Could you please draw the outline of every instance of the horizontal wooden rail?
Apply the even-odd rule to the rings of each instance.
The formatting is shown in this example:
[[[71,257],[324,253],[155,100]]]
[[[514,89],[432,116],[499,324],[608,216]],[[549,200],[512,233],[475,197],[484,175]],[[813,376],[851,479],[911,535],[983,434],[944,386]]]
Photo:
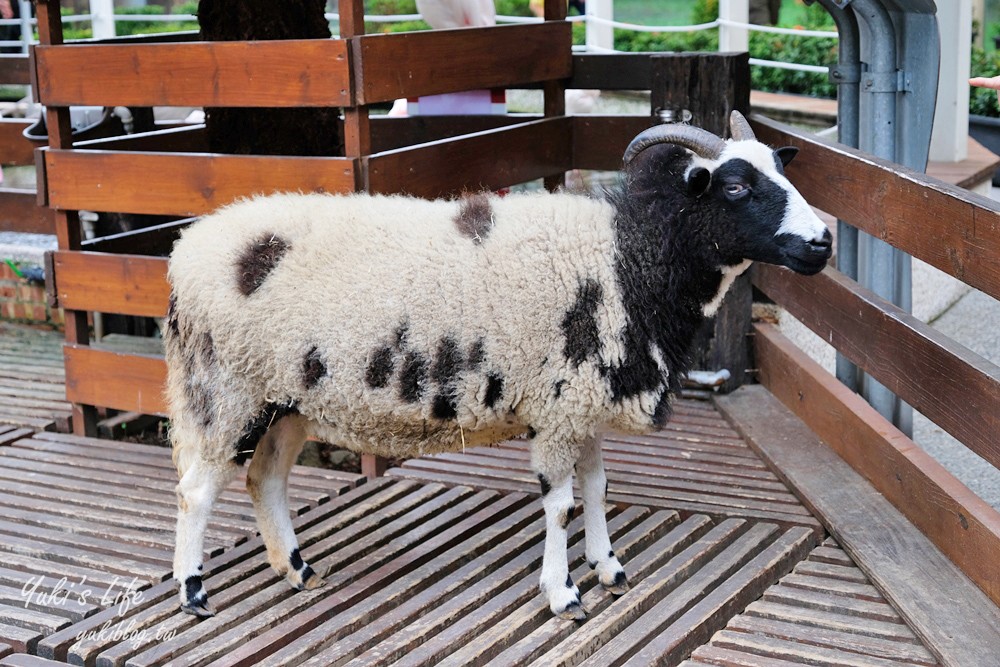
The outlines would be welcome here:
[[[50,209],[38,205],[37,194],[35,190],[9,188],[0,188],[0,228],[6,231],[13,231],[25,233],[55,234],[55,213]]]
[[[1000,468],[1000,368],[831,268],[814,277],[803,277],[773,266],[759,265],[753,268],[753,283],[818,335],[911,405],[961,441],[978,455]]]
[[[188,216],[203,214],[242,197],[284,191],[349,192],[354,189],[354,160],[347,158],[324,158],[222,155],[189,153],[137,153],[82,150],[46,150],[45,160],[49,205],[57,209],[107,211]]]
[[[399,98],[475,89],[503,87],[569,77],[572,73],[571,28],[570,23],[558,21],[531,25],[516,25],[413,32],[362,36],[352,40],[352,56],[360,77],[356,92],[358,104],[392,101]]]
[[[85,346],[66,345],[64,349],[67,400],[77,404],[96,405],[145,414],[166,415],[167,407],[163,392],[166,382],[166,366],[162,357],[122,353]]]
[[[755,329],[755,349],[760,381],[813,431],[891,502],[996,603],[1000,606],[1000,514],[966,487],[865,402],[861,397],[849,390],[769,324],[756,324]]]
[[[56,251],[53,257],[55,288],[59,306],[71,310],[91,311],[153,317],[165,317],[170,290],[166,277],[167,260],[163,258],[79,251]]]
[[[464,136],[376,154],[366,158],[368,185],[372,193],[389,193],[402,192],[421,197],[438,197],[456,194],[464,190],[495,189],[566,171],[572,167],[572,126],[570,118],[555,118],[530,122]]]
[[[1000,299],[1000,211],[1000,205],[989,199],[947,184],[899,165],[817,137],[804,135],[785,125],[754,115],[753,128],[760,140],[775,146],[790,145],[798,147],[802,153],[787,169],[788,176],[811,204],[973,286]]]
[[[0,164],[17,166],[34,164],[34,152],[36,144],[24,137],[22,132],[35,122],[31,120],[17,119],[0,119]]]
[[[341,39],[271,41],[37,46],[35,51],[39,101],[50,106],[90,105],[269,107],[347,106],[352,102],[346,42]]]
[[[631,140],[638,134],[658,122],[650,116],[601,116],[581,115],[572,117],[573,127],[573,168],[578,169],[613,170],[621,169],[623,155]]]

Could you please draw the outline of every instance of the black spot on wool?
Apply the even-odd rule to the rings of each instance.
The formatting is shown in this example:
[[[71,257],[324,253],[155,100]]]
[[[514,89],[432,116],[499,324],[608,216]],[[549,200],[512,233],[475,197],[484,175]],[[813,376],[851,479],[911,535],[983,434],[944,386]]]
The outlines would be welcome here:
[[[388,347],[380,347],[371,356],[365,374],[365,380],[369,387],[374,388],[382,388],[388,385],[394,371],[395,364],[392,349]]]
[[[237,261],[236,268],[236,278],[237,286],[241,294],[248,296],[254,293],[264,282],[290,248],[289,244],[282,238],[274,234],[267,233],[262,235],[248,245]]]
[[[558,399],[561,395],[563,386],[566,384],[566,380],[558,380],[554,385],[554,397]]]
[[[303,386],[307,389],[313,388],[327,372],[327,367],[323,361],[318,347],[314,346],[306,353],[303,359],[302,368],[302,378]]]
[[[446,420],[454,419],[457,415],[457,401],[455,396],[447,393],[438,393],[434,398],[432,402],[432,415],[435,419]]]
[[[178,315],[177,311],[176,296],[173,292],[171,292],[168,303],[167,320],[168,328],[174,336],[179,336],[180,330]]]
[[[285,416],[298,413],[297,405],[293,403],[283,404],[269,403],[262,407],[258,412],[246,425],[241,436],[234,447],[236,451],[234,459],[237,464],[241,465],[252,456],[260,440],[271,426],[273,424]]]
[[[400,374],[399,395],[402,400],[411,403],[418,402],[423,396],[427,380],[428,364],[424,356],[414,351],[408,351],[404,357]]]
[[[198,378],[202,377],[189,367],[185,372],[184,394],[187,401],[189,410],[197,417],[198,421],[202,427],[209,427],[213,421],[214,411],[212,393],[209,387]]]
[[[205,367],[207,368],[213,366],[216,358],[213,338],[209,332],[204,332],[199,339],[199,350]]]
[[[479,339],[470,345],[467,357],[467,367],[473,370],[477,369],[482,364],[485,359],[485,344],[483,339]]]
[[[487,386],[485,395],[483,401],[484,406],[493,409],[503,396],[504,382],[503,376],[496,372],[492,372],[487,375]]]
[[[541,487],[541,491],[543,496],[547,495],[551,490],[551,486],[549,481],[544,474],[539,473],[537,476]]]
[[[394,333],[394,346],[396,350],[402,350],[406,345],[409,333],[409,324],[406,322],[402,322],[396,329]]]
[[[439,342],[434,362],[431,372],[432,378],[440,385],[445,385],[454,382],[464,363],[463,356],[455,340],[449,337],[444,337]]]
[[[291,553],[289,560],[290,565],[293,570],[298,571],[302,569],[304,565],[304,562],[301,556],[298,548],[294,548]]]
[[[599,331],[596,319],[596,310],[603,296],[603,289],[599,283],[592,279],[587,279],[580,284],[574,304],[565,314],[562,324],[562,329],[565,337],[564,356],[578,366],[589,357],[597,355],[600,351]]]
[[[472,239],[473,243],[480,244],[486,239],[494,224],[492,207],[487,196],[481,193],[475,193],[464,198],[461,203],[459,211],[454,220],[456,226],[460,233]]]

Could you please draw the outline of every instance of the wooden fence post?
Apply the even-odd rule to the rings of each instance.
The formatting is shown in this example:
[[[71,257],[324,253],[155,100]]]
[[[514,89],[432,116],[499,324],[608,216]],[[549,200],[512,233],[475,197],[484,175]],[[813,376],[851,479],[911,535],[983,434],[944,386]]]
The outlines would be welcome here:
[[[653,57],[651,100],[654,114],[661,111],[673,112],[673,117],[703,128],[721,136],[727,136],[729,114],[735,109],[747,114],[749,110],[750,76],[748,53],[694,53],[672,54]],[[711,370],[728,369],[732,375],[722,386],[721,391],[729,392],[745,383],[750,362],[749,338],[751,322],[752,296],[749,278],[744,274],[731,288],[716,317],[711,337],[696,357],[696,367]]]
[[[56,0],[39,0],[36,9],[39,40],[42,45],[58,45],[63,43],[60,2]],[[72,147],[71,125],[69,108],[48,106],[45,111],[49,148],[67,149]],[[54,218],[59,250],[81,250],[82,235],[78,211],[54,211]],[[65,310],[65,339],[67,345],[85,346],[90,344],[88,314],[84,311]],[[72,429],[78,435],[97,436],[97,409],[93,406],[72,404]],[[40,205],[47,205],[47,185],[44,176],[44,151],[36,154],[40,176],[38,187]],[[32,83],[34,91],[39,91],[36,72],[32,66]],[[49,276],[50,281],[57,280],[57,276]]]

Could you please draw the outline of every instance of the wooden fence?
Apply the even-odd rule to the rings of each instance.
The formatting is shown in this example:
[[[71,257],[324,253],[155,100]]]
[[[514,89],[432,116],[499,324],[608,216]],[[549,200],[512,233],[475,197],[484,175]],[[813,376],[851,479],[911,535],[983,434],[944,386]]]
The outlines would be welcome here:
[[[781,335],[773,325],[755,325],[755,351],[760,381],[894,505],[995,602],[1000,605],[1000,514],[968,489],[924,451]],[[753,284],[851,360],[993,466],[1000,467],[1000,444],[996,437],[1000,414],[1000,368],[830,268],[814,278],[804,278],[781,269],[761,265],[753,267]],[[753,127],[760,139],[773,145],[794,145],[801,149],[800,157],[788,167],[788,175],[811,204],[996,298],[1000,298],[1000,207],[996,202],[843,146],[812,137],[757,116]]]

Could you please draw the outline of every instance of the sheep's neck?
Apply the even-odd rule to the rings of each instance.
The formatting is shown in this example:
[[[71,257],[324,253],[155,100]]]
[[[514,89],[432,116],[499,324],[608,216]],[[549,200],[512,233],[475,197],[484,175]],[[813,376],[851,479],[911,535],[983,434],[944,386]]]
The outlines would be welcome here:
[[[618,210],[616,219],[617,271],[624,303],[629,320],[625,336],[629,357],[621,367],[611,370],[613,392],[617,398],[627,398],[646,391],[654,391],[665,382],[671,390],[679,389],[680,377],[690,368],[692,361],[692,343],[705,321],[706,306],[710,306],[720,291],[723,275],[697,230],[704,227],[685,215],[686,200],[680,195],[673,201],[659,192],[644,196],[641,192],[614,198]],[[661,368],[655,358],[654,345],[667,368]]]

